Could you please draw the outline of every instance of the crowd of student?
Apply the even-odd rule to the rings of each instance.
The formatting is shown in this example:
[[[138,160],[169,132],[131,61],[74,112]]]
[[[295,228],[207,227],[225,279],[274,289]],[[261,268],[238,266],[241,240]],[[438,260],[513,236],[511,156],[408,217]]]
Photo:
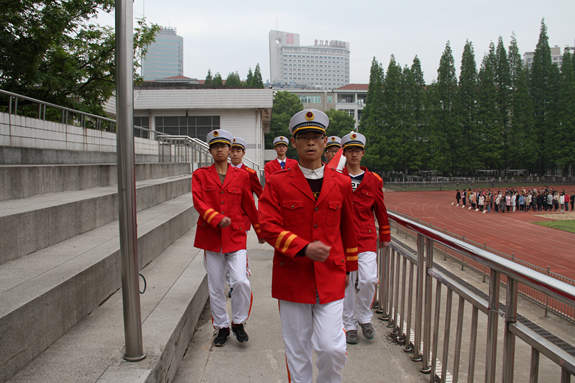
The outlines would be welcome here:
[[[492,210],[497,213],[513,212],[517,212],[565,211],[574,210],[575,200],[575,191],[568,192],[563,189],[560,191],[544,186],[539,188],[535,187],[529,188],[511,188],[501,189],[492,192],[490,189],[478,189],[474,190],[470,189],[456,190],[456,196],[457,206],[465,207],[483,212],[490,213]]]

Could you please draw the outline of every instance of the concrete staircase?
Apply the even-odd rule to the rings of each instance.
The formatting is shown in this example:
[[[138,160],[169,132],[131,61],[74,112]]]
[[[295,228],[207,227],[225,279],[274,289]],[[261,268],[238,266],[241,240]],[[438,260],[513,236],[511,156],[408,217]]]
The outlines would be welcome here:
[[[124,363],[121,356],[124,338],[121,293],[116,164],[70,164],[53,164],[0,165],[0,382],[158,382],[171,380],[179,365],[208,295],[203,260],[193,245],[197,213],[192,206],[190,164],[138,163],[136,167],[137,191],[139,266],[147,281],[147,292],[141,295],[144,344],[147,359],[137,363]]]

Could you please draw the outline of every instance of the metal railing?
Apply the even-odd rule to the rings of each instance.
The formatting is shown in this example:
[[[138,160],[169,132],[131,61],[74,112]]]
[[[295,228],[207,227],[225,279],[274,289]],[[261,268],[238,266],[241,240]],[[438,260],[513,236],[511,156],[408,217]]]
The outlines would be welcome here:
[[[571,339],[557,339],[543,329],[526,320],[517,311],[519,286],[525,286],[575,309],[575,287],[566,283],[498,256],[487,251],[395,214],[389,213],[390,220],[416,233],[417,250],[413,251],[394,241],[389,249],[378,253],[380,280],[378,295],[378,304],[383,319],[387,320],[395,341],[405,345],[405,351],[413,352],[413,360],[422,363],[421,372],[430,373],[430,382],[458,382],[461,376],[466,375],[467,382],[474,382],[476,375],[483,375],[485,382],[492,383],[496,381],[514,382],[516,358],[524,354],[516,354],[516,338],[525,341],[518,346],[531,348],[529,368],[521,370],[521,374],[528,373],[530,382],[538,382],[541,353],[547,357],[546,362],[559,368],[560,382],[567,383],[575,372],[575,354]],[[489,294],[483,293],[434,262],[434,249],[436,244],[446,247],[485,267],[489,272]],[[459,297],[455,339],[451,335],[451,324],[454,293]],[[484,358],[477,352],[479,329],[485,336],[485,343],[480,345],[484,352]],[[500,315],[504,320],[502,345],[498,343],[499,319]],[[469,335],[468,351],[463,349],[463,327]],[[505,305],[500,305],[500,291],[502,284],[506,291]],[[477,370],[476,365],[485,365],[484,374]],[[462,351],[467,351],[467,361],[463,364]],[[496,379],[496,372],[499,367],[503,379]],[[502,349],[503,359],[497,359],[497,353]],[[460,370],[461,365],[467,365],[467,373]],[[471,308],[471,318],[463,314]],[[479,311],[487,315],[479,318]],[[446,297],[442,298],[442,291],[446,291]],[[550,380],[546,372],[545,381]]]

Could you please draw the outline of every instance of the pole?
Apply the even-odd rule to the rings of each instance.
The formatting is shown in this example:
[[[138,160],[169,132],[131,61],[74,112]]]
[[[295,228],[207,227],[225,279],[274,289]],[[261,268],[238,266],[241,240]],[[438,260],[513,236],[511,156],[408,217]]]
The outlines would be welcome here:
[[[138,361],[144,359],[142,336],[139,289],[139,273],[137,239],[135,176],[135,162],[133,128],[133,7],[132,0],[116,0],[116,77],[117,152],[120,247],[123,308],[124,317],[125,349],[124,359],[128,361]]]

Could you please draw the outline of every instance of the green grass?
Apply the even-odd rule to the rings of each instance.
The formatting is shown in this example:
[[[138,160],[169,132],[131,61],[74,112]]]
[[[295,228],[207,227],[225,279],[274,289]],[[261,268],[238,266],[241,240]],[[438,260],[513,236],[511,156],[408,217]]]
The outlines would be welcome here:
[[[557,229],[573,233],[575,233],[575,220],[558,220],[556,221],[548,221],[532,222],[532,223],[543,226]]]

